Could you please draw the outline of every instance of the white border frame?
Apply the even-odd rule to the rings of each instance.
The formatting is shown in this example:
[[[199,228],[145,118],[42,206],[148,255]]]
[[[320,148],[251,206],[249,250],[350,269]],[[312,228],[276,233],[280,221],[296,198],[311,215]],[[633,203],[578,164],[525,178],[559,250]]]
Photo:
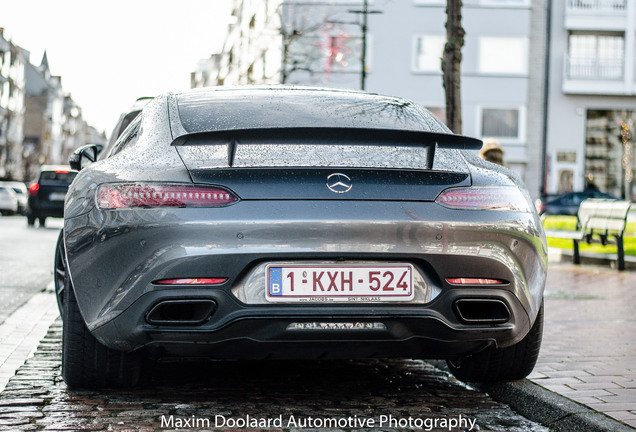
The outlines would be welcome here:
[[[423,37],[440,37],[444,40],[446,38],[445,34],[423,33],[412,34],[411,43],[411,54],[410,58],[411,72],[414,74],[423,74],[440,75],[442,74],[441,63],[441,58],[443,54],[443,49],[440,55],[439,64],[439,68],[436,70],[424,70],[418,69],[416,65],[417,47],[417,42],[418,38]]]
[[[529,73],[530,59],[529,60],[530,42],[529,37],[521,35],[517,36],[507,35],[508,36],[496,35],[490,35],[482,34],[477,39],[477,59],[476,70],[478,75],[483,76],[501,76],[524,77],[528,77]],[[482,71],[480,67],[482,56],[482,41],[485,39],[494,39],[509,40],[514,39],[521,40],[525,54],[523,68],[523,72],[498,72]]]
[[[476,108],[476,116],[475,129],[477,136],[483,139],[488,138],[492,138],[498,141],[499,144],[506,145],[526,145],[526,108],[524,105],[506,104],[491,104],[487,105],[478,105]],[[518,110],[519,114],[519,130],[516,138],[512,137],[499,137],[487,135],[483,135],[482,127],[483,109],[514,110]]]

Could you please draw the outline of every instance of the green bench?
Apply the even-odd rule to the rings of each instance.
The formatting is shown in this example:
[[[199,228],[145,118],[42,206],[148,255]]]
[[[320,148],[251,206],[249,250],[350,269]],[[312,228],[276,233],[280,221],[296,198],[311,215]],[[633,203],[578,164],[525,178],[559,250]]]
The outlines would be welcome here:
[[[603,245],[615,244],[617,248],[617,270],[625,270],[624,235],[627,217],[631,205],[629,201],[606,199],[587,199],[582,202],[577,213],[577,231],[555,230],[546,230],[546,237],[573,239],[573,260],[574,264],[580,264],[579,242],[584,241],[588,243],[599,243]]]

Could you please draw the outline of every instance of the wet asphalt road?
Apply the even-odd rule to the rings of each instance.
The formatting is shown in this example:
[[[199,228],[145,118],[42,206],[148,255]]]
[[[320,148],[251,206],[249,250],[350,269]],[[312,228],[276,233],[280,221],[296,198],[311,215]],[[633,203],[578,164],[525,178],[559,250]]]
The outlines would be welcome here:
[[[26,216],[2,216],[0,220],[0,261],[2,269],[0,273],[0,323],[4,321],[9,315],[28,300],[34,294],[43,290],[52,279],[54,250],[62,223],[62,219],[48,218],[45,227],[32,227],[27,226]]]

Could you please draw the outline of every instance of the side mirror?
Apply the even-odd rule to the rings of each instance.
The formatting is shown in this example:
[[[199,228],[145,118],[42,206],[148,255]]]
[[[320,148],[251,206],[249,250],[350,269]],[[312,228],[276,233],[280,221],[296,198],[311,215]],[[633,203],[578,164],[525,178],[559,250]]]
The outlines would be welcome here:
[[[77,149],[73,152],[69,158],[69,163],[70,167],[74,170],[79,171],[87,167],[97,160],[97,157],[99,153],[98,145],[90,144],[81,147]]]

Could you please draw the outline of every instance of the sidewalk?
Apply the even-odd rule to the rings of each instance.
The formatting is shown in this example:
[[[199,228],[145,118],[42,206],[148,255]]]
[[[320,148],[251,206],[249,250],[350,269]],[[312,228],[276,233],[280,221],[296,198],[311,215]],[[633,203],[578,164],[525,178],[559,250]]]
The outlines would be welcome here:
[[[55,297],[51,289],[35,295],[24,305],[8,317],[0,326],[0,392],[4,389],[10,378],[14,376],[17,368],[21,366],[33,353],[53,322],[59,315]]]
[[[530,378],[534,383],[636,428],[636,318],[634,311],[636,304],[636,271],[619,272],[604,265],[575,265],[568,263],[550,262],[546,292],[544,338],[538,363]]]

